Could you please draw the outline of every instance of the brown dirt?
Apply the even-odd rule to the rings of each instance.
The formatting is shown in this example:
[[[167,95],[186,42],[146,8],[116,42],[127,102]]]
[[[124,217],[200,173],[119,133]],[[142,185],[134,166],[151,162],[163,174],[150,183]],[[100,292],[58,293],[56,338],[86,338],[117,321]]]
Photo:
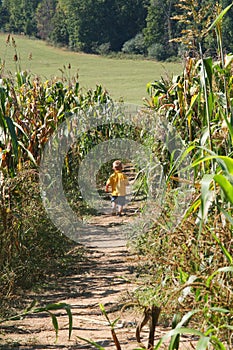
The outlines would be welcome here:
[[[74,263],[71,270],[66,275],[53,279],[40,291],[22,295],[22,300],[29,305],[32,300],[38,300],[38,306],[64,302],[71,305],[73,320],[73,329],[71,339],[68,339],[68,319],[65,310],[56,311],[59,325],[59,330],[57,342],[50,316],[46,313],[30,314],[21,320],[5,322],[0,329],[0,350],[17,349],[21,350],[36,349],[40,350],[49,349],[96,349],[78,337],[92,339],[106,349],[116,349],[111,334],[111,330],[100,310],[99,303],[103,304],[111,321],[119,318],[115,328],[122,350],[131,350],[139,348],[137,344],[135,334],[136,326],[142,317],[142,311],[132,306],[127,308],[123,311],[122,307],[131,300],[132,291],[136,288],[134,282],[134,270],[136,259],[127,247],[127,242],[122,229],[125,224],[134,220],[138,207],[131,204],[127,209],[127,215],[122,217],[114,217],[107,214],[93,217],[88,221],[95,226],[108,230],[100,236],[98,232],[94,230],[91,234],[86,236],[82,243],[85,249],[85,259],[81,262]],[[142,333],[142,341],[147,344],[149,330],[146,326]],[[157,341],[167,330],[158,327],[155,332]],[[184,340],[182,349],[193,349],[188,340]],[[71,255],[75,256],[75,248]],[[76,249],[80,249],[79,245]]]
[[[121,227],[123,222],[129,220],[129,217],[112,217],[106,216],[96,217],[95,225],[111,226],[114,236],[110,236],[102,241],[95,238],[87,249],[84,262],[72,267],[72,273],[52,281],[39,293],[30,293],[21,297],[29,304],[35,298],[40,306],[52,303],[64,302],[71,305],[73,318],[73,326],[72,337],[68,341],[68,320],[65,309],[55,313],[58,317],[59,329],[58,338],[56,342],[55,335],[50,316],[45,313],[27,315],[23,320],[9,321],[1,327],[0,344],[1,349],[64,349],[92,349],[91,345],[79,340],[77,336],[84,338],[92,339],[106,349],[115,349],[110,328],[100,310],[99,303],[103,304],[109,316],[112,321],[119,317],[116,327],[116,332],[123,349],[134,349],[137,345],[135,337],[135,327],[138,315],[136,311],[121,312],[122,306],[130,299],[129,295],[135,286],[128,282],[132,279],[135,261],[133,256],[126,247],[126,240],[122,237],[115,237],[116,227]],[[92,247],[97,242],[98,247]]]

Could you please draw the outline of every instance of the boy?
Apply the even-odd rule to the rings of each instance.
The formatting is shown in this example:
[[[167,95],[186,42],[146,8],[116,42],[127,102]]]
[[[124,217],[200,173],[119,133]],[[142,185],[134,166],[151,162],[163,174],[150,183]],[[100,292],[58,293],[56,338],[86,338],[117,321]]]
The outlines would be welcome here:
[[[123,166],[120,160],[117,160],[113,162],[113,168],[114,172],[109,178],[107,181],[105,190],[107,193],[110,185],[111,187],[111,192],[112,196],[111,200],[112,204],[112,215],[116,215],[116,206],[118,206],[118,211],[117,215],[122,216],[123,210],[123,206],[125,205],[126,201],[126,187],[129,183],[127,177],[127,176],[122,173]]]

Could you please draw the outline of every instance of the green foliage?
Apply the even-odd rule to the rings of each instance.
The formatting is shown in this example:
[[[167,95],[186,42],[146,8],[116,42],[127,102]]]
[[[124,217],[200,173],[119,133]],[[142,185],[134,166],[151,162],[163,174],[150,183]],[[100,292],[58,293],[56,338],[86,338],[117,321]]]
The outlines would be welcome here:
[[[3,8],[6,8],[9,14],[9,21],[5,25],[4,29],[8,32],[14,32],[23,33],[29,35],[36,35],[36,24],[34,15],[37,7],[40,1],[41,0],[21,0],[19,1],[12,0],[8,1],[3,1]]]
[[[199,54],[194,57],[185,57],[183,73],[170,79],[166,78],[148,84],[149,99],[145,100],[147,106],[157,112],[156,117],[169,123],[181,136],[186,148],[178,157],[166,150],[156,138],[150,138],[145,134],[124,125],[107,123],[92,132],[85,132],[71,149],[64,162],[65,184],[69,198],[70,182],[74,179],[70,174],[78,169],[78,164],[94,145],[114,137],[132,136],[150,147],[162,165],[166,181],[166,186],[160,213],[148,224],[144,223],[129,234],[134,249],[143,259],[138,268],[139,283],[134,295],[142,306],[161,306],[162,318],[165,323],[173,321],[173,329],[158,342],[155,348],[159,349],[163,342],[170,338],[169,350],[179,349],[181,334],[192,334],[198,336],[197,349],[205,349],[209,347],[224,349],[232,347],[231,327],[233,305],[232,280],[232,239],[233,215],[232,180],[233,169],[232,156],[233,133],[231,113],[233,97],[232,80],[232,55],[223,55],[222,20],[230,10],[230,6],[217,15],[211,26],[208,12],[201,36],[191,38],[200,42],[214,29],[218,39],[218,56],[216,60],[202,54],[203,45],[198,45]],[[111,105],[112,101],[109,95],[98,85],[95,90],[88,90],[85,94],[80,91],[78,82],[72,79],[42,83],[39,79],[31,80],[27,74],[18,73],[15,85],[11,86],[11,81],[3,80],[1,88],[0,121],[5,138],[2,142],[1,164],[3,177],[1,211],[3,220],[1,228],[3,232],[1,244],[5,255],[1,261],[2,271],[1,281],[7,295],[11,290],[15,281],[20,284],[20,278],[26,278],[21,266],[16,268],[16,261],[22,261],[24,266],[32,251],[27,248],[27,241],[32,249],[39,246],[39,258],[43,252],[44,260],[57,255],[50,251],[48,256],[44,255],[44,244],[50,228],[44,218],[43,212],[40,211],[39,222],[35,220],[34,207],[38,208],[38,198],[34,198],[35,170],[21,171],[35,166],[39,163],[40,153],[50,135],[65,118],[80,108],[84,109],[90,106],[103,104]],[[176,220],[174,212],[179,187],[176,183],[187,181],[192,190],[193,199],[180,223],[174,227]],[[192,182],[176,174],[186,155],[190,155],[191,164],[185,164],[185,170],[193,174]],[[204,15],[194,1],[183,1],[182,4],[195,5],[191,14],[196,16],[194,37]],[[111,322],[102,305],[101,310],[108,321],[114,338],[115,321]],[[61,1],[64,11],[68,11],[69,1]],[[31,277],[32,266],[29,262],[26,266]],[[51,226],[51,231],[57,243],[57,234]],[[73,203],[77,204],[76,197],[70,196]],[[34,266],[44,267],[33,260]],[[57,329],[57,321],[53,317],[53,323]],[[26,194],[22,182],[27,187]],[[94,341],[88,342],[97,347]],[[27,221],[32,217],[32,224]],[[19,172],[20,176],[13,177]],[[26,216],[30,211],[31,217]]]
[[[176,55],[177,51],[176,45],[169,40],[173,39],[176,31],[176,24],[171,18],[175,10],[175,6],[174,1],[167,0],[163,2],[162,7],[160,1],[155,0],[151,0],[148,6],[148,10],[146,20],[146,25],[143,31],[145,38],[145,42],[149,53],[150,48],[150,56],[155,58],[164,60],[166,58],[170,56]],[[162,52],[162,47],[164,47],[166,51],[159,55],[159,51]],[[155,49],[158,52],[155,55]],[[153,49],[154,54],[151,53]]]
[[[144,54],[156,44],[166,48],[166,54],[152,56],[163,60],[170,57],[177,56],[181,43],[184,50],[197,52],[198,42],[202,43],[204,51],[215,53],[216,49],[215,41],[213,36],[205,36],[209,24],[217,14],[221,12],[221,8],[230,5],[230,0],[222,0],[219,4],[212,0],[207,0],[201,3],[196,0],[185,0],[178,3],[172,0],[165,0],[162,4],[157,0],[130,0],[126,2],[122,0],[100,0],[92,1],[80,0],[76,1],[70,0],[36,0],[32,1],[20,0],[10,0],[0,2],[0,28],[6,32],[22,33],[49,41],[58,46],[64,46],[74,51],[81,51],[106,54],[106,50],[101,51],[101,46],[109,43],[109,52],[121,51],[124,45],[123,52]],[[228,52],[232,51],[232,25],[231,20],[232,8],[224,18],[222,30],[225,43],[224,47]],[[143,33],[145,38],[144,43],[137,37],[138,33]]]
[[[148,56],[154,58],[159,61],[163,61],[166,60],[169,55],[167,50],[164,45],[159,43],[155,43],[148,47]]]
[[[148,106],[155,109],[160,117],[165,118],[175,127],[187,144],[186,153],[192,157],[192,163],[186,170],[194,168],[194,182],[193,201],[183,218],[183,222],[171,231],[169,225],[172,220],[173,207],[172,202],[173,194],[170,187],[166,195],[161,215],[157,217],[152,228],[144,230],[135,238],[135,250],[144,257],[144,262],[139,270],[139,282],[144,281],[135,293],[141,305],[161,305],[164,321],[175,315],[180,315],[184,323],[177,323],[174,328],[157,343],[157,350],[165,340],[171,337],[169,349],[179,349],[179,334],[196,334],[199,338],[196,349],[206,349],[211,346],[217,349],[232,348],[231,327],[233,295],[230,286],[232,282],[232,216],[233,212],[232,153],[232,127],[231,122],[232,92],[231,85],[232,77],[231,68],[232,60],[227,55],[223,56],[221,30],[222,19],[230,8],[230,6],[218,14],[212,25],[207,28],[206,34],[215,27],[218,41],[218,60],[203,56],[200,47],[200,59],[187,57],[183,74],[170,80],[162,79],[148,85],[148,91],[151,97],[147,102]],[[164,154],[168,159],[170,169],[176,168],[171,156]],[[171,170],[167,175],[169,184],[174,177]],[[157,155],[161,155],[159,148]]]
[[[115,319],[113,322],[110,320],[108,315],[105,309],[103,304],[100,304],[100,308],[102,313],[106,319],[110,327],[113,340],[117,350],[121,350],[121,347],[115,331],[115,324],[118,322],[119,318]],[[78,336],[77,338],[84,341],[89,344],[94,346],[98,349],[100,350],[104,350],[106,348],[104,348],[97,343],[92,340],[83,338]]]
[[[6,7],[5,7],[0,4],[0,26],[1,32],[9,20],[9,13]]]
[[[125,42],[122,48],[122,52],[129,54],[145,54],[146,50],[145,42],[144,41],[144,37],[142,33],[138,33],[135,37]]]
[[[63,120],[79,108],[88,109],[90,105],[111,102],[110,96],[98,85],[95,90],[88,90],[85,95],[80,91],[78,82],[74,79],[41,82],[39,78],[32,79],[25,73],[17,72],[15,83],[6,78],[1,81],[0,98],[0,118],[1,134],[0,173],[1,177],[0,186],[1,197],[0,206],[1,219],[0,224],[1,237],[0,246],[2,252],[0,262],[1,303],[7,303],[8,296],[19,288],[30,288],[35,282],[39,282],[47,274],[54,273],[62,260],[66,251],[73,244],[56,229],[48,219],[42,204],[38,175],[38,167],[43,149],[49,137]],[[80,150],[78,160],[82,158],[90,148],[93,139],[88,140],[84,137],[80,142]],[[65,163],[65,183],[68,178],[69,164]],[[77,203],[78,192],[74,195]]]
[[[82,50],[86,52],[97,52],[96,50],[101,44],[110,43],[110,50],[119,52],[124,42],[135,36],[142,28],[144,24],[144,20],[146,13],[143,0],[131,0],[126,3],[120,0],[108,1],[110,0],[87,1],[80,0],[77,2],[71,1],[60,1],[59,4],[69,21],[67,21],[67,27],[69,35],[69,47],[75,50]]]
[[[62,18],[58,18],[59,10],[56,11],[56,6],[57,0],[44,0],[39,3],[35,13],[36,17],[37,31],[37,35],[43,40],[47,40],[52,37],[53,37],[54,44],[55,43],[59,42],[63,44],[65,44],[66,43],[62,37],[58,38],[55,38],[55,33],[56,31],[54,27],[57,25],[61,25],[61,24],[64,20],[64,13]],[[56,13],[56,18],[55,15],[55,11]]]
[[[96,52],[101,55],[105,55],[109,54],[110,50],[110,42],[105,42],[107,43],[104,43],[100,45],[96,48]]]
[[[35,314],[39,313],[46,312],[50,315],[54,328],[56,335],[56,339],[58,338],[58,334],[59,328],[57,317],[52,311],[63,309],[66,311],[68,317],[69,323],[69,331],[68,336],[70,340],[72,332],[73,324],[73,318],[70,305],[69,305],[65,303],[57,303],[49,304],[43,307],[35,307],[37,302],[33,301],[29,307],[19,314],[12,316],[2,320],[0,320],[0,324],[12,320],[16,320],[24,318],[28,315],[31,314]]]

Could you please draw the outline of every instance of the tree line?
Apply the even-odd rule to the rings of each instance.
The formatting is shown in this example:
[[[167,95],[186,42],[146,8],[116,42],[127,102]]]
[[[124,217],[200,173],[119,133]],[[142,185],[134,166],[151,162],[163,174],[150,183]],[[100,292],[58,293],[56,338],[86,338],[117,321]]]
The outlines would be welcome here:
[[[104,54],[121,51],[131,54],[139,54],[153,57],[159,60],[165,60],[174,56],[176,57],[186,52],[192,52],[197,46],[197,41],[201,41],[202,47],[213,54],[216,50],[215,45],[216,40],[205,36],[206,30],[208,26],[223,8],[231,4],[232,0],[221,0],[217,3],[213,0],[128,0],[4,0],[0,0],[0,30],[4,32],[19,33],[46,40],[55,45],[67,46],[70,50]],[[226,52],[233,52],[233,10],[231,9],[224,18],[223,29],[224,48]]]

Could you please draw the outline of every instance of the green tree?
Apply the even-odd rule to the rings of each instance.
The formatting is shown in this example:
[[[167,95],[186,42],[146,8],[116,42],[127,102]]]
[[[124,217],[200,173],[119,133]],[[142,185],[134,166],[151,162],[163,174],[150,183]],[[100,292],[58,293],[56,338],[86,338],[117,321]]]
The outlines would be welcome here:
[[[233,53],[233,9],[231,8],[227,13],[223,20],[223,40],[224,48],[229,52]],[[222,3],[222,7],[225,8],[232,3],[232,0],[223,0]]]
[[[94,2],[91,0],[85,0],[79,5],[77,12],[77,22],[76,33],[78,32],[78,43],[84,51],[88,52],[92,52],[100,45],[109,41],[109,37],[108,33],[109,29],[109,16],[108,9],[110,9],[112,5],[110,0],[97,0]]]
[[[1,0],[0,2],[0,30],[5,30],[5,26],[6,24],[9,20],[9,13],[7,9],[3,4]]]
[[[36,18],[37,30],[37,34],[41,39],[46,40],[49,38],[51,31],[52,33],[53,27],[52,18],[54,17],[56,9],[57,1],[58,0],[42,0],[38,5],[37,9],[36,10]]]
[[[5,27],[6,31],[19,33],[23,32],[24,34],[31,35],[36,35],[37,29],[36,27],[35,12],[40,0],[2,0],[3,7],[9,12],[9,21]]]
[[[69,42],[69,38],[67,24],[67,18],[65,13],[62,8],[58,6],[54,15],[52,19],[51,20],[51,25],[52,29],[49,35],[50,40],[56,45],[59,44],[63,45],[68,46]]]
[[[69,35],[69,46],[74,49],[81,49],[88,52],[96,51],[94,50],[103,43],[110,43],[110,49],[116,51],[120,50],[124,42],[134,37],[137,33],[141,31],[144,25],[144,21],[146,16],[146,8],[145,6],[146,0],[130,0],[126,2],[122,0],[77,0],[59,0],[60,5],[69,20],[67,24],[67,27]]]
[[[138,33],[142,32],[142,31],[146,24],[147,8],[149,1],[147,0],[127,0],[129,1],[121,0],[115,0],[115,5],[113,13],[114,16],[109,15],[112,26],[109,27],[112,28],[111,37],[111,45],[112,49],[117,51],[122,49],[123,43],[135,37]]]
[[[80,17],[82,12],[85,7],[85,2],[84,0],[82,4],[82,0],[74,1],[76,0],[59,0],[59,5],[60,9],[64,12],[65,18],[67,19],[66,23],[66,27],[68,35],[68,45],[71,50],[77,51],[82,50],[82,48],[79,37],[79,29]]]
[[[175,0],[166,0],[162,1],[158,0],[151,0],[149,5],[148,10],[144,32],[146,46],[149,48],[154,46],[164,48],[164,58],[168,57],[176,53],[176,45],[170,41],[175,36],[176,29],[176,25],[171,18],[175,12]]]

